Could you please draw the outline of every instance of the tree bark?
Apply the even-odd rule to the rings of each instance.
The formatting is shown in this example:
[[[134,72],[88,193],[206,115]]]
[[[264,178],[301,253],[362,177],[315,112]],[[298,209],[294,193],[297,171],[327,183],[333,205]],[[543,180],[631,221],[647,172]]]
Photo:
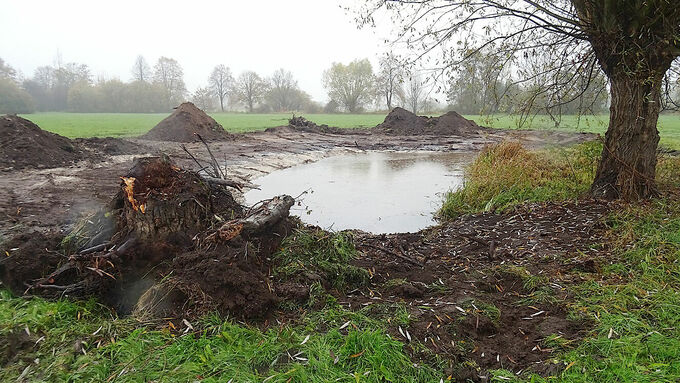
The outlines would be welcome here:
[[[660,109],[661,80],[664,71],[659,75],[636,76],[626,73],[612,73],[610,77],[611,93],[610,119],[604,142],[604,147],[591,192],[596,197],[610,199],[620,198],[634,200],[652,197],[657,193],[655,178],[657,159],[656,155],[659,138],[657,125]]]

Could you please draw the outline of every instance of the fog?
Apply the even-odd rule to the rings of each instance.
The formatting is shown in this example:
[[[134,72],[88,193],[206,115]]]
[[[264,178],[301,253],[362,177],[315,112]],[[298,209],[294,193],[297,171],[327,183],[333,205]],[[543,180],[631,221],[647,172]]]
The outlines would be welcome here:
[[[151,65],[161,56],[174,58],[183,66],[188,91],[205,85],[212,68],[219,63],[229,66],[235,75],[244,70],[253,70],[266,77],[280,67],[293,71],[301,89],[320,102],[328,99],[321,82],[322,74],[334,61],[348,62],[356,58],[369,58],[376,69],[379,55],[386,50],[383,43],[388,34],[386,30],[365,29],[358,30],[352,16],[341,9],[341,5],[352,5],[352,1],[313,0],[220,2],[200,0],[190,1],[138,1],[122,0],[114,2],[70,1],[22,1],[0,0],[0,57],[28,78],[38,66],[54,64],[58,56],[62,61],[87,64],[95,78],[118,78],[127,82],[135,58],[141,53]]]

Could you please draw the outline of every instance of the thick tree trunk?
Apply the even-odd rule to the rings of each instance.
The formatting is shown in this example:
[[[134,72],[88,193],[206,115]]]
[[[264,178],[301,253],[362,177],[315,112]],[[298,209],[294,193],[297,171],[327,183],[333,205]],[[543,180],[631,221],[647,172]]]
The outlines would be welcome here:
[[[659,138],[657,125],[660,109],[661,75],[656,78],[642,78],[623,73],[615,73],[610,76],[611,88],[611,101],[609,126],[606,133],[603,151],[591,192],[596,197],[609,199],[622,198],[632,200],[651,197],[656,194],[655,174],[657,160],[656,155]]]

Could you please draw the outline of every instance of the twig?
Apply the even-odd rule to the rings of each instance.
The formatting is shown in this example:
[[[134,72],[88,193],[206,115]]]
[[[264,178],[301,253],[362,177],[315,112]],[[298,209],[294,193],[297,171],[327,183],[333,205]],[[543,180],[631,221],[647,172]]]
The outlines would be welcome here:
[[[207,168],[207,166],[203,166],[193,155],[186,147],[184,144],[181,144],[180,146],[196,163],[199,167],[199,168],[203,169]]]
[[[80,251],[79,252],[80,255],[83,255],[96,252],[103,250],[108,246],[112,244],[110,242],[106,242],[101,244],[84,249]]]
[[[360,243],[359,246],[367,247],[372,248],[376,250],[382,251],[388,254],[409,262],[420,267],[424,267],[424,264],[414,259],[409,257],[402,254],[397,253],[381,247],[366,243]]]
[[[226,174],[223,173],[220,167],[218,162],[210,149],[210,148],[206,141],[202,138],[200,134],[196,133],[194,133],[204,145],[206,148],[212,160],[214,170],[217,178],[227,179],[226,178]]]

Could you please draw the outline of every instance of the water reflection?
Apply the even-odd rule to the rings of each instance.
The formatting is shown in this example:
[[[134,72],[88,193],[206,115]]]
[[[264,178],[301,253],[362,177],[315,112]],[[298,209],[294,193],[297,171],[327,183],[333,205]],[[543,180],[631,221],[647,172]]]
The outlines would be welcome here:
[[[248,192],[245,197],[249,204],[280,194],[298,195],[307,190],[310,191],[302,197],[302,206],[295,206],[292,213],[299,216],[305,222],[336,230],[354,228],[376,233],[413,232],[434,224],[432,214],[441,205],[442,193],[459,187],[462,183],[462,168],[471,158],[471,153],[435,152],[370,152],[332,157],[310,164],[302,165],[274,172],[255,181],[262,189]]]

